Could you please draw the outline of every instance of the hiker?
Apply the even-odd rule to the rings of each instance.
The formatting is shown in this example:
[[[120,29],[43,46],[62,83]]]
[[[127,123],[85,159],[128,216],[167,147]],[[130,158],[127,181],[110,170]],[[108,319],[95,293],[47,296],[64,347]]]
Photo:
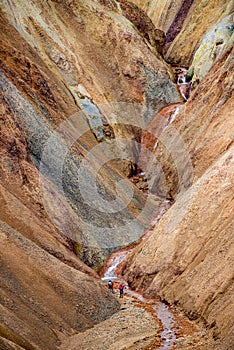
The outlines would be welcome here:
[[[124,288],[123,284],[120,284],[119,286],[119,290],[120,296],[119,294],[120,298],[123,298],[123,292]]]
[[[113,284],[113,283],[110,279],[108,282],[108,287],[111,292],[114,293]]]

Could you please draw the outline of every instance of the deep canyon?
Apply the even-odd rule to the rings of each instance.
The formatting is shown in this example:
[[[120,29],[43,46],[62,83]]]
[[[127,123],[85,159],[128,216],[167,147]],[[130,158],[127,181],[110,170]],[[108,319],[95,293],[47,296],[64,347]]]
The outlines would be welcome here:
[[[230,350],[234,348],[234,213],[234,157],[233,152],[234,122],[234,4],[232,0],[118,0],[0,0],[1,33],[0,40],[0,204],[0,247],[0,350],[37,350],[74,349],[114,350],[161,349],[159,339],[162,326],[148,308],[147,300],[157,300],[174,312],[181,326],[199,327],[198,340],[190,344],[181,331],[170,349]],[[142,296],[144,303],[135,307],[134,294],[121,301],[109,291],[99,275],[112,251],[121,251],[127,247],[129,253],[121,266],[122,278],[131,290]],[[128,319],[129,323],[121,325],[122,319]]]

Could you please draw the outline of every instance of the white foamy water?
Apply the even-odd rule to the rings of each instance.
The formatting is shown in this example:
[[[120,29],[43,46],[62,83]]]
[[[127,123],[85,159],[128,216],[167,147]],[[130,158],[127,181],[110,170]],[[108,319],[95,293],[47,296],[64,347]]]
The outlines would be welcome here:
[[[180,68],[180,73],[178,74],[177,81],[177,85],[179,89],[181,96],[185,99],[183,100],[187,101],[187,97],[185,95],[183,86],[188,86],[189,83],[186,81],[187,69],[183,68]]]
[[[180,110],[181,106],[178,106],[175,111],[171,116],[169,121],[169,125],[170,124],[174,121]],[[184,97],[185,99],[185,96]]]
[[[187,84],[186,81],[186,76],[182,74],[179,74],[178,76],[177,83],[178,85],[182,85]]]
[[[172,349],[176,339],[175,328],[174,330],[175,322],[174,317],[167,306],[161,302],[156,302],[154,307],[153,307],[157,316],[160,320],[162,323],[164,329],[163,330],[161,334],[161,338],[163,339],[163,344],[157,349],[162,350],[170,350]]]
[[[157,139],[154,145],[153,150],[154,152],[156,149],[158,144],[158,140]]]
[[[131,250],[127,250],[129,251],[121,251],[117,253],[112,255],[111,261],[109,261],[110,266],[109,266],[104,274],[104,277],[101,279],[104,281],[111,279],[114,280],[118,280],[118,277],[116,271],[117,267],[125,260],[126,260],[128,256],[131,252]]]
[[[181,96],[187,101],[187,99],[182,89],[180,89]]]

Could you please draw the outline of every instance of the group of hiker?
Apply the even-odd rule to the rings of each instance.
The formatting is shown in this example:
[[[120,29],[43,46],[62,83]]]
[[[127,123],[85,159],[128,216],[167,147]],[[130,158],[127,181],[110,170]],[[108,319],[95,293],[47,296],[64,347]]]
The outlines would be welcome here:
[[[124,285],[121,283],[120,283],[118,288],[119,292],[119,297],[122,298],[123,298],[124,290]],[[114,293],[114,286],[112,281],[110,279],[108,282],[108,287],[111,292]]]

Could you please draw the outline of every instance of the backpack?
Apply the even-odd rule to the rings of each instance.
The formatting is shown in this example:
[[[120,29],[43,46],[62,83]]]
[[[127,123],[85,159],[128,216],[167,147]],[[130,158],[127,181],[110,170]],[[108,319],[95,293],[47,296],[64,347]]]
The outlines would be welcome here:
[[[110,286],[111,288],[113,284],[110,280],[108,283],[109,288]]]

